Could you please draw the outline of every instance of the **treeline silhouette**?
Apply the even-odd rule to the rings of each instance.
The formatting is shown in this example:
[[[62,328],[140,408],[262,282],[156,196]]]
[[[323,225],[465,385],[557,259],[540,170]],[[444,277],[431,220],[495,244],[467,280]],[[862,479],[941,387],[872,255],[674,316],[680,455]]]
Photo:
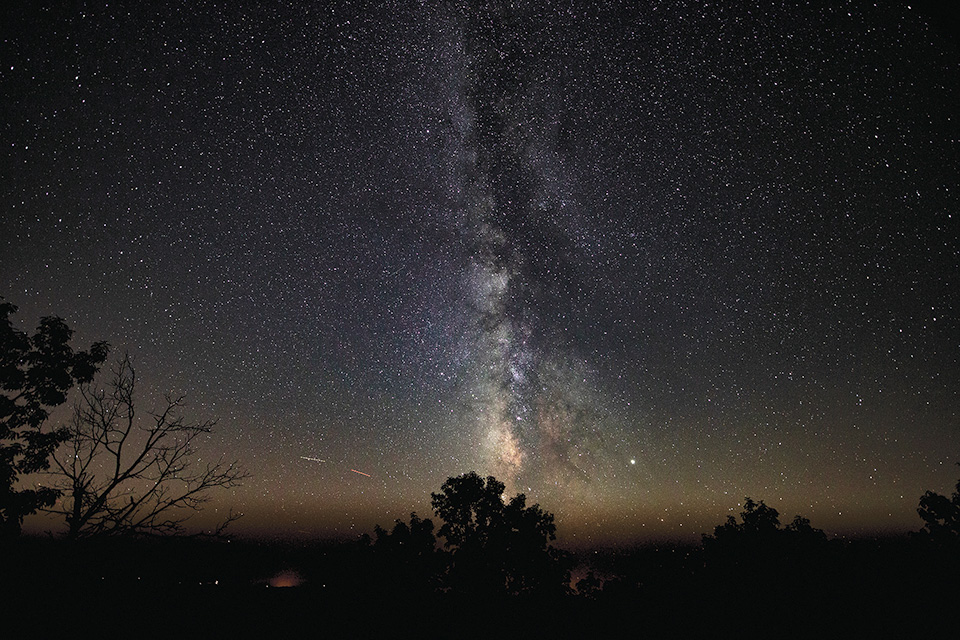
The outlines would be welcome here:
[[[415,514],[354,541],[307,544],[175,537],[74,540],[23,537],[4,542],[2,587],[13,612],[37,611],[30,628],[42,637],[68,620],[79,629],[123,629],[142,624],[145,615],[157,617],[152,629],[162,636],[185,625],[196,635],[303,633],[322,628],[331,633],[367,633],[405,629],[437,629],[440,636],[569,636],[634,631],[636,636],[705,633],[728,635],[913,635],[921,625],[927,634],[952,622],[960,572],[960,484],[951,498],[927,491],[920,501],[923,529],[909,536],[855,540],[831,539],[800,515],[784,526],[776,509],[747,497],[738,518],[730,517],[697,545],[668,545],[572,553],[551,546],[556,531],[552,515],[519,495],[505,500],[502,482],[471,473],[449,479],[431,501],[439,526]]]

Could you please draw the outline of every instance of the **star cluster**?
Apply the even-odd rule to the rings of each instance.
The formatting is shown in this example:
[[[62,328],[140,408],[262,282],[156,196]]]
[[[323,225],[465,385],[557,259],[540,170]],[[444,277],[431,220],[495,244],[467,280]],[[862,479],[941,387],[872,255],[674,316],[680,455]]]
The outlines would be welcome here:
[[[445,478],[472,470],[495,476],[557,514],[560,533],[569,543],[662,537],[696,537],[752,496],[840,535],[917,528],[916,503],[923,490],[952,487],[960,458],[958,161],[960,52],[945,15],[921,6],[666,3],[395,2],[365,8],[351,2],[63,7],[24,6],[2,9],[0,294],[20,307],[21,329],[47,314],[64,316],[80,344],[102,339],[133,356],[146,406],[168,389],[187,390],[192,415],[220,419],[207,453],[239,457],[253,475],[243,488],[215,497],[205,518],[234,507],[246,513],[236,529],[285,535],[354,535],[428,505]]]

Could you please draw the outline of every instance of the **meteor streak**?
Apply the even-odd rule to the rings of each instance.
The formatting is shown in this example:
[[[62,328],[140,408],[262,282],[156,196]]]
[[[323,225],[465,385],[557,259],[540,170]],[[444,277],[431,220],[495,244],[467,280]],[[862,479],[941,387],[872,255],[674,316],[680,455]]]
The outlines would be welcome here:
[[[372,477],[371,475],[355,469],[351,469],[352,472],[368,477]]]
[[[314,457],[300,456],[301,459],[322,463],[326,462],[325,460]]]

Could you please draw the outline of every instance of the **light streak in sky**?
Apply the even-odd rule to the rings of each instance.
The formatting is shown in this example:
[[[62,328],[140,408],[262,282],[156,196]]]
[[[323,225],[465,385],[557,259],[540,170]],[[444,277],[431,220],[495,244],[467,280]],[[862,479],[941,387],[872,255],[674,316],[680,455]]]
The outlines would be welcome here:
[[[372,477],[371,475],[355,469],[351,469],[352,472],[368,477]]]
[[[322,463],[326,462],[325,460],[314,457],[300,456],[301,459]]]

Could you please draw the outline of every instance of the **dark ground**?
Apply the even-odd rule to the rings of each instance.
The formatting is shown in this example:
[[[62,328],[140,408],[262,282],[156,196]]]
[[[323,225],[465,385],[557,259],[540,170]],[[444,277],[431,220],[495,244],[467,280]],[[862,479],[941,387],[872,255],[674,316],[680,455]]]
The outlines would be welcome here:
[[[436,592],[418,578],[386,566],[366,547],[353,543],[220,542],[186,539],[75,544],[29,537],[4,546],[2,586],[6,628],[24,623],[28,631],[3,637],[55,637],[94,632],[98,638],[163,637],[370,637],[375,634],[434,637],[690,637],[695,635],[758,637],[780,636],[931,637],[955,627],[960,556],[955,548],[936,547],[916,539],[832,541],[814,553],[782,554],[755,550],[745,556],[712,557],[700,547],[661,547],[584,552],[575,557],[578,578],[590,571],[598,578],[591,593],[584,582],[580,594],[516,597]],[[301,586],[286,588],[268,586],[297,578]]]

